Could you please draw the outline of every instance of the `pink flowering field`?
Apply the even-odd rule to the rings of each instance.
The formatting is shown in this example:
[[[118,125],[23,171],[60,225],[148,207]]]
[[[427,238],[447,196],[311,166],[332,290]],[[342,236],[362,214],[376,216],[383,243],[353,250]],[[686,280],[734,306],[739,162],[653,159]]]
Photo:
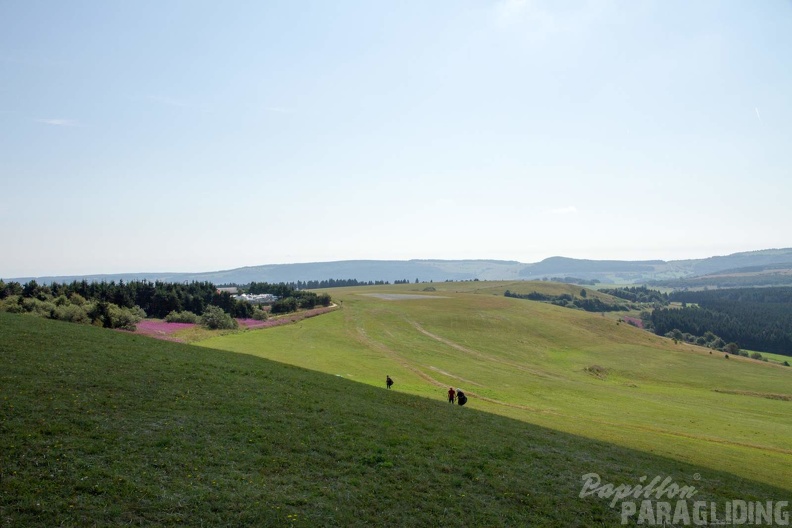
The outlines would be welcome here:
[[[169,323],[162,320],[152,319],[144,319],[138,323],[135,333],[161,339],[172,341],[184,341],[173,335],[182,330],[191,329],[200,325],[189,323]],[[240,329],[245,330],[262,329],[287,324],[294,323],[304,319],[316,316],[334,310],[336,306],[318,308],[277,317],[272,317],[266,321],[262,321],[253,319],[237,319]]]
[[[195,327],[197,325],[190,323],[169,323],[162,320],[149,319],[145,319],[136,324],[137,328],[135,333],[145,335],[162,339],[178,341],[179,340],[171,336],[179,330]]]
[[[634,324],[636,327],[640,328],[644,328],[643,322],[641,319],[627,316],[622,316],[622,319],[626,322]]]

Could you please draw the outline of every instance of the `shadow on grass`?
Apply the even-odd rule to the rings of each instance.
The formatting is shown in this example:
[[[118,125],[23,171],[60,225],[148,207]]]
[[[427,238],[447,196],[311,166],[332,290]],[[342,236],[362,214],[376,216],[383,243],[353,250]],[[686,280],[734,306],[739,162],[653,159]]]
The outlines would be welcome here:
[[[676,484],[696,487],[696,500],[723,502],[735,499],[750,501],[787,500],[789,491],[672,460],[429,399],[389,391],[247,355],[218,351],[41,319],[0,313],[0,525],[25,526],[79,525],[236,526],[620,526],[619,505],[597,496],[580,497],[584,474],[597,473],[604,483],[637,485],[640,477],[670,476]]]

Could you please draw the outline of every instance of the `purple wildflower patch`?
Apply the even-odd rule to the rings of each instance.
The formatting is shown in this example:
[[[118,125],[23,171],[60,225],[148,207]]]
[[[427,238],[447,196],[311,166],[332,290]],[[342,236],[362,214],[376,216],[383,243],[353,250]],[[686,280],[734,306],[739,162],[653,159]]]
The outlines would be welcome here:
[[[168,340],[177,340],[171,336],[176,332],[188,328],[194,327],[197,325],[190,323],[169,323],[161,320],[151,319],[145,319],[136,324],[137,328],[135,333]]]
[[[169,341],[182,341],[172,335],[181,330],[195,327],[198,325],[191,323],[169,323],[165,321],[156,319],[145,319],[137,323],[135,333]],[[268,328],[293,323],[331,311],[338,307],[334,305],[329,307],[323,307],[287,315],[262,321],[248,318],[244,319],[237,319],[241,329],[257,329]]]
[[[644,327],[642,319],[627,316],[623,316],[622,319],[629,324],[631,324],[639,328],[643,329]]]

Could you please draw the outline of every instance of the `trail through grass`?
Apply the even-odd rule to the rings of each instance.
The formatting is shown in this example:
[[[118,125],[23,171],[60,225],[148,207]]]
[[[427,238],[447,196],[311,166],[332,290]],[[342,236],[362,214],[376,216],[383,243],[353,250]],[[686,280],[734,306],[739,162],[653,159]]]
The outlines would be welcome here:
[[[696,486],[701,500],[780,500],[789,492],[748,479],[481,411],[356,382],[255,357],[24,316],[0,313],[0,526],[426,526],[619,526],[619,512],[599,496],[579,497],[584,473],[597,472],[605,482],[635,484],[641,475],[670,475],[681,485]],[[312,342],[306,335],[344,320],[348,313],[339,312],[294,325],[291,336],[305,347]],[[335,348],[349,347],[355,354],[377,356],[364,339],[350,342],[339,336]],[[404,365],[401,387],[410,386],[410,366]],[[328,356],[328,364],[341,365],[340,359]],[[380,361],[395,368],[389,357]]]

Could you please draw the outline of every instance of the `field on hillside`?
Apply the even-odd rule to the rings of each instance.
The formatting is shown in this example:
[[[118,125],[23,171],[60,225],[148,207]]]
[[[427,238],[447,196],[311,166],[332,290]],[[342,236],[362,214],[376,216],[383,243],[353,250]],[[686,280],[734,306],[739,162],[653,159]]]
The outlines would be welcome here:
[[[725,473],[479,411],[480,401],[463,408],[429,399],[253,357],[22,315],[0,313],[0,526],[341,526],[620,526],[619,502],[612,508],[607,497],[581,496],[585,474],[596,473],[603,483],[637,485],[639,476],[673,478],[675,485],[695,487],[695,499],[723,504],[733,499],[749,501],[783,500],[789,491]],[[332,314],[299,323],[305,327],[331,322]],[[393,371],[401,389],[410,379]]]
[[[671,341],[603,316],[526,300],[503,298],[505,289],[526,292],[551,288],[561,293],[579,293],[579,286],[550,283],[500,283],[464,282],[334,289],[330,291],[342,310],[288,327],[224,336],[201,342],[202,346],[256,355],[381,387],[387,374],[394,378],[398,391],[443,401],[448,386],[461,387],[471,397],[469,406],[534,424],[688,462],[792,490],[792,473],[783,468],[792,467],[792,369],[742,358],[725,359],[724,353]],[[412,296],[398,299],[398,293]]]

